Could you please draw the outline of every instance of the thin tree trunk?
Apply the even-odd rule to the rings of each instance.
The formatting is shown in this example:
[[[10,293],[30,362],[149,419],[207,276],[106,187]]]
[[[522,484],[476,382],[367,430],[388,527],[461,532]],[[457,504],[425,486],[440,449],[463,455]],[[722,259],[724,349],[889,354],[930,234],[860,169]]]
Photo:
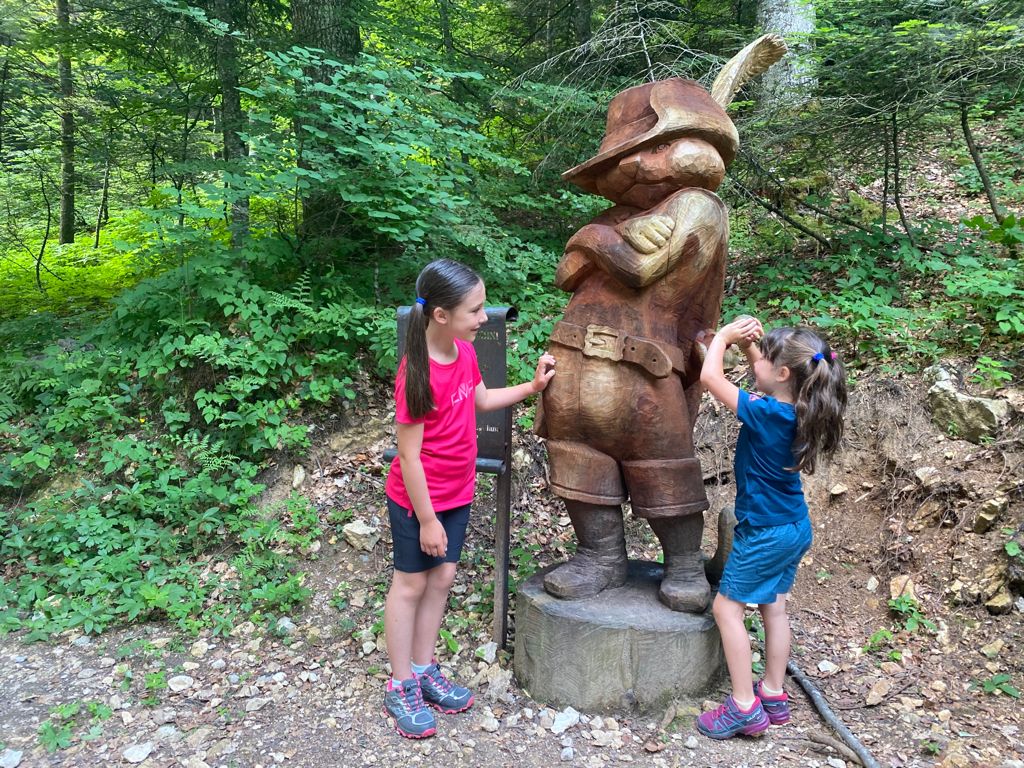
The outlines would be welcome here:
[[[884,139],[883,178],[882,205],[882,232],[883,236],[887,236],[888,218],[888,209],[890,178],[889,174],[890,166],[890,143],[888,134],[884,129],[884,124],[882,134]]]
[[[1004,217],[999,207],[995,192],[982,157],[974,141],[968,118],[968,108],[965,102],[959,102],[960,121],[963,134],[972,159],[977,170],[994,216],[999,225],[1003,223]]]
[[[100,202],[97,213],[93,248],[98,249],[102,225],[109,219],[108,204],[109,183],[110,175],[110,160],[109,139],[105,158],[104,171]]]
[[[7,87],[7,83],[9,78],[10,66],[9,56],[5,58],[2,70],[0,73],[0,165],[4,160],[3,146],[4,142],[4,123]]]
[[[833,251],[833,246],[826,237],[804,225],[789,215],[778,206],[764,199],[759,195],[735,179],[732,179],[733,185],[752,201],[781,218],[799,231],[815,240],[829,252]]]
[[[438,4],[439,22],[443,49],[446,59],[452,59],[454,52],[454,45],[450,19],[450,0],[437,0]]]
[[[572,15],[574,31],[577,45],[582,45],[588,42],[592,36],[592,7],[591,0],[573,0],[572,5]]]
[[[58,52],[58,74],[61,99],[61,173],[59,239],[60,244],[73,243],[75,239],[74,220],[75,198],[75,120],[72,103],[73,87],[71,61],[67,51],[70,33],[70,15],[69,0],[56,0],[56,13],[58,33],[60,37]]]
[[[892,142],[893,164],[893,196],[901,221],[912,246],[916,246],[909,222],[904,209],[902,201],[900,174],[901,160],[899,150],[899,139],[898,116],[896,110],[892,114]]]
[[[239,87],[239,73],[240,69],[236,41],[232,33],[238,26],[232,0],[214,0],[214,15],[228,25],[229,32],[218,36],[216,44],[216,63],[221,92],[224,161],[230,171],[240,174],[242,169],[231,167],[241,163],[248,153],[240,135],[245,127],[245,116],[242,111]],[[231,201],[231,211],[229,219],[232,246],[238,248],[249,233],[249,197],[244,195],[236,195]],[[226,181],[225,186],[230,189],[230,185]]]
[[[41,282],[41,271],[43,259],[51,228],[52,216],[52,208],[46,190],[44,173],[41,170],[39,174],[41,191],[46,207],[47,214],[45,231],[35,265],[35,279],[38,290],[45,294],[45,290]]]

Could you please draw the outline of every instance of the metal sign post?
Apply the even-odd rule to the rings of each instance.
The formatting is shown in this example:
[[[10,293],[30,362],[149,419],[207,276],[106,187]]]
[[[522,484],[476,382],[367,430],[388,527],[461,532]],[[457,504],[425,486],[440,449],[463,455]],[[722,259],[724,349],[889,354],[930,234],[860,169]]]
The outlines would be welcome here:
[[[509,606],[508,585],[510,535],[512,423],[512,407],[477,415],[478,456],[476,463],[476,472],[496,475],[496,509],[494,535],[495,568],[494,581],[494,614],[492,638],[502,648],[506,646]],[[518,314],[515,307],[494,307],[486,309],[488,320],[478,331],[474,344],[483,381],[488,388],[499,388],[507,386],[507,323],[514,322]],[[397,316],[398,338],[398,360],[404,353],[410,307],[399,307]],[[398,453],[394,448],[385,451],[385,458],[390,460]]]

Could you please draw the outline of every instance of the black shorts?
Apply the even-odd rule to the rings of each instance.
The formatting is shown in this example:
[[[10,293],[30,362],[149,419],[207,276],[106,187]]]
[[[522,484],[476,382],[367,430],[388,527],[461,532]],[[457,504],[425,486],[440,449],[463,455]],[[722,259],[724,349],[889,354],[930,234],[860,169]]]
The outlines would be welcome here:
[[[388,497],[387,503],[392,534],[394,565],[395,570],[410,573],[420,573],[436,567],[446,562],[457,563],[460,557],[465,539],[471,504],[438,513],[437,516],[447,535],[447,549],[444,557],[429,556],[420,549],[420,524],[414,513],[398,504]]]

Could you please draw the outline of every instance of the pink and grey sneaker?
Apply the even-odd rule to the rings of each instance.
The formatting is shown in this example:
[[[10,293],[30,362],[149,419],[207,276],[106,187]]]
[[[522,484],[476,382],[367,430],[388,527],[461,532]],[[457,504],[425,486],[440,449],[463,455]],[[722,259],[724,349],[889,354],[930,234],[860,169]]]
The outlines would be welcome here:
[[[763,682],[759,680],[755,683],[754,690],[755,695],[759,698],[771,724],[774,725],[780,725],[789,722],[790,718],[790,711],[788,701],[788,695],[783,691],[781,695],[769,695],[763,692]]]
[[[453,683],[444,676],[436,660],[422,673],[417,676],[421,687],[425,702],[446,714],[453,714],[465,711],[472,706],[474,699],[472,692],[466,688]]]
[[[436,727],[434,715],[425,705],[419,681],[416,677],[402,681],[398,687],[392,685],[392,681],[388,680],[384,700],[384,710],[393,719],[397,731],[406,738],[417,739],[426,738],[435,735]]]
[[[720,740],[727,739],[740,734],[751,736],[759,735],[769,728],[770,721],[759,699],[755,698],[753,708],[748,712],[741,711],[731,694],[725,699],[724,703],[715,709],[701,714],[696,720],[696,727],[703,735]]]

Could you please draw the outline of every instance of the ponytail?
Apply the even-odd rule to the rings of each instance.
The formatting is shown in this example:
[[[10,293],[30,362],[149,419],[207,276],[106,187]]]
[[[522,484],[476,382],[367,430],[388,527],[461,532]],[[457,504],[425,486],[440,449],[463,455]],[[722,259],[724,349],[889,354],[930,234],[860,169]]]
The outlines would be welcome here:
[[[780,328],[772,331],[763,338],[761,344],[762,353],[774,366],[785,366],[789,369],[797,426],[792,448],[796,465],[787,469],[813,474],[819,460],[831,458],[841,445],[844,428],[843,417],[847,403],[846,379],[844,367],[827,343],[807,328]]]
[[[429,263],[421,272],[416,282],[417,299],[410,309],[405,348],[405,378],[406,406],[410,416],[415,419],[423,419],[435,406],[430,386],[430,369],[426,333],[434,309],[454,310],[481,281],[480,276],[469,267],[449,259],[440,259]]]

